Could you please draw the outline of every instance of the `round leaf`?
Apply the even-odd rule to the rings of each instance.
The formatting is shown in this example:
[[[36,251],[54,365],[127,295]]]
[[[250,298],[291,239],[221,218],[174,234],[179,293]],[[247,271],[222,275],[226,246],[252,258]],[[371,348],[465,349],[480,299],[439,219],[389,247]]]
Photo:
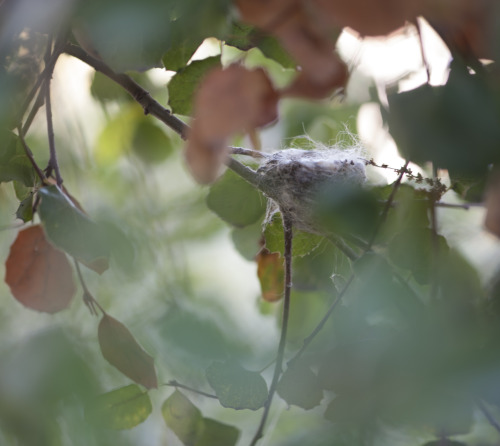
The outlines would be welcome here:
[[[20,231],[10,250],[6,263],[6,271],[5,280],[15,298],[27,307],[41,312],[54,313],[62,310],[68,306],[75,292],[75,286],[70,265],[65,254],[53,247],[47,240],[41,226],[36,225]]]
[[[261,193],[231,170],[227,170],[223,176],[211,187],[207,199],[207,204],[209,208],[225,221],[237,227],[244,227],[256,222],[264,214],[266,207],[266,201]]]
[[[227,361],[225,362],[213,362],[206,371],[206,376],[209,383],[216,393],[222,406],[232,408],[237,410],[244,409],[256,410],[264,406],[268,396],[267,386],[265,381],[259,373],[246,370],[234,362]]]

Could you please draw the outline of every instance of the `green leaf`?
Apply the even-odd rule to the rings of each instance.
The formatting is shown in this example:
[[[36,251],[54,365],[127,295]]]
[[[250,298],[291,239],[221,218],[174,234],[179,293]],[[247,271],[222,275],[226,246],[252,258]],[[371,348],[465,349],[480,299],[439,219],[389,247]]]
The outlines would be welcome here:
[[[132,384],[101,395],[86,407],[85,414],[87,420],[102,427],[116,430],[131,429],[146,420],[152,411],[152,405],[148,394],[136,385]]]
[[[197,446],[235,446],[238,440],[240,432],[236,427],[224,424],[212,419],[204,418],[204,427],[200,438],[196,445]]]
[[[174,114],[191,115],[194,93],[203,77],[212,69],[217,67],[221,67],[220,56],[213,56],[202,60],[194,61],[186,67],[175,74],[168,84],[169,96],[169,104]]]
[[[206,371],[206,376],[209,383],[216,393],[222,406],[232,408],[237,410],[244,409],[256,410],[264,406],[267,399],[268,393],[266,382],[258,372],[252,372],[245,369],[236,363],[231,361],[223,362],[213,362]]]
[[[96,71],[93,77],[90,89],[91,94],[94,98],[103,103],[114,101],[121,101],[131,99],[131,97],[124,88],[116,83],[100,72]]]
[[[242,228],[234,228],[231,232],[231,238],[236,249],[244,258],[250,261],[254,260],[261,247],[262,229],[262,224],[259,219],[257,222]]]
[[[172,71],[178,71],[186,67],[187,64],[199,46],[203,42],[199,41],[191,42],[190,40],[186,42],[173,46],[168,50],[164,54],[162,60],[165,69]]]
[[[358,186],[348,185],[340,185],[336,184],[327,186],[319,195],[318,203],[316,213],[319,222],[325,231],[336,234],[343,234],[358,235],[361,237],[367,238],[371,236],[378,221],[380,208],[378,201],[374,193],[371,191]]]
[[[193,403],[176,389],[173,394],[166,400],[162,406],[162,414],[166,424],[176,435],[183,444],[187,446],[196,446],[203,433],[204,427],[204,420],[200,411]]]
[[[52,243],[87,266],[100,274],[108,268],[109,247],[101,227],[92,221],[72,203],[70,199],[56,186],[48,186],[40,189],[39,193],[42,199],[38,211],[47,236]]]
[[[266,248],[271,252],[277,252],[284,256],[284,236],[282,218],[280,213],[274,213],[270,221],[267,222],[264,232],[265,242]],[[294,229],[293,235],[292,254],[294,256],[304,256],[316,249],[324,238],[324,237]]]
[[[390,131],[404,157],[420,164],[431,160],[436,168],[452,169],[456,174],[483,175],[490,163],[500,160],[499,142],[500,138],[500,129],[497,124],[500,118],[499,108],[494,93],[483,76],[470,74],[468,68],[457,60],[452,63],[448,81],[445,86],[433,87],[426,84],[413,90],[395,94],[388,94],[389,110],[387,117]]]
[[[264,214],[266,207],[266,201],[262,193],[256,189],[232,171],[228,169],[225,173],[210,189],[207,198],[207,206],[223,220],[237,227],[244,227],[252,224],[258,221]]]
[[[170,39],[171,29],[169,21],[172,11],[172,3],[159,0],[147,0],[140,2],[132,0],[110,0],[103,2],[96,0],[89,0],[78,5],[77,11],[78,17],[75,35],[80,42],[90,44],[103,60],[117,72],[123,72],[131,70],[144,70],[160,65],[161,57]]]
[[[26,223],[33,219],[33,193],[32,193],[21,201],[17,210],[16,211],[16,217]]]
[[[34,186],[35,182],[35,175],[34,170],[27,156],[26,155],[19,139],[16,135],[8,131],[0,131],[0,183],[16,180],[28,187]]]
[[[278,384],[277,393],[290,405],[295,405],[307,410],[311,409],[319,405],[323,397],[323,391],[318,383],[318,378],[307,365],[301,362],[291,365],[282,376]]]
[[[167,134],[162,129],[156,125],[149,119],[143,119],[137,123],[132,140],[132,149],[135,155],[144,162],[153,164],[162,162],[173,153],[173,145],[171,140]]]
[[[293,281],[294,289],[303,291],[324,290],[331,289],[332,285],[342,287],[350,275],[352,271],[351,261],[336,247],[330,242],[324,239],[316,249],[301,257],[296,256],[293,260]]]
[[[412,273],[416,281],[422,284],[428,284],[432,279],[436,266],[435,262],[440,254],[443,260],[447,255],[449,249],[445,237],[438,235],[435,236],[430,228],[408,228],[395,236],[389,245],[389,256],[393,263],[399,267],[409,269]]]

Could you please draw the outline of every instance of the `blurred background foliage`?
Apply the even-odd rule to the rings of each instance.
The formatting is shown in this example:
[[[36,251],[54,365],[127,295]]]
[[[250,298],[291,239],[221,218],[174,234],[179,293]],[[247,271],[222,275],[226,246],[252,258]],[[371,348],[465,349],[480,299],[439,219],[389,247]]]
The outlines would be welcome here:
[[[448,192],[438,198],[452,205],[482,201],[487,175],[498,162],[498,95],[490,79],[491,66],[473,72],[464,61],[454,59],[446,83],[402,91],[409,76],[398,75],[399,87],[382,94],[379,80],[355,67],[357,50],[345,34],[338,46],[355,61],[345,98],[316,102],[288,98],[280,103],[280,121],[262,133],[264,150],[325,146],[364,147],[362,156],[398,170],[405,162],[394,153],[393,137],[402,156],[412,161],[413,175],[406,175],[374,240],[374,249],[354,260],[327,238],[296,233],[292,300],[287,355],[291,359],[337,298],[343,299],[307,350],[287,366],[266,436],[268,445],[498,445],[498,433],[486,417],[500,418],[500,362],[497,344],[500,317],[497,240],[482,231],[482,209],[436,208],[439,235],[434,233],[431,210],[436,184],[421,180],[438,172]],[[175,425],[166,413],[176,404],[189,409],[191,418],[207,428],[194,444],[215,444],[212,435],[224,435],[223,445],[249,442],[260,412],[236,411],[183,389],[195,410],[166,383],[173,381],[212,393],[205,371],[217,361],[233,360],[268,379],[277,344],[281,303],[262,300],[263,292],[280,293],[280,280],[266,282],[254,259],[265,243],[270,255],[282,250],[281,226],[274,221],[262,232],[266,198],[229,171],[210,189],[197,186],[184,169],[180,137],[143,111],[118,85],[63,54],[53,74],[53,105],[58,155],[65,186],[95,222],[102,224],[111,247],[111,267],[102,277],[84,269],[86,283],[105,310],[127,325],[141,345],[154,357],[161,388],[149,393],[153,406],[139,405],[129,414],[113,414],[110,423],[93,422],[89,409],[99,395],[121,387],[132,395],[143,393],[102,358],[97,341],[97,322],[78,298],[63,312],[53,316],[28,310],[13,299],[6,284],[0,283],[0,444],[32,445],[191,444],[192,427]],[[126,71],[157,100],[188,121],[193,91],[208,68],[238,60],[249,67],[264,66],[277,86],[287,85],[297,72],[279,42],[237,22],[230,0],[108,1],[6,0],[0,3],[0,251],[5,259],[22,221],[32,219],[19,205],[31,208],[35,179],[23,153],[10,141],[20,118],[19,111],[42,68],[47,35],[71,28],[71,38],[102,57],[115,71]],[[390,168],[368,167],[369,187],[359,190],[325,190],[319,199],[318,214],[325,228],[346,235],[348,246],[360,253],[372,237],[397,175]],[[49,154],[43,112],[38,113],[26,138],[38,164],[45,167]],[[271,278],[281,277],[279,254],[265,266]],[[141,411],[153,412],[143,423],[123,422]],[[246,138],[235,137],[233,144],[250,145]],[[219,423],[237,426],[239,433]]]

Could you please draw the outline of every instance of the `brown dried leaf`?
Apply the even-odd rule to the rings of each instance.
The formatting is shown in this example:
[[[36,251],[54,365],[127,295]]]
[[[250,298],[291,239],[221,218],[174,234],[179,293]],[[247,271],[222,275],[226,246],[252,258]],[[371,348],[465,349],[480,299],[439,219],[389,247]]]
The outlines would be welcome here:
[[[256,258],[257,264],[257,273],[261,287],[262,295],[263,299],[269,302],[275,302],[281,299],[283,295],[284,285],[284,270],[283,259],[278,252],[271,253],[266,249],[262,249]]]
[[[17,300],[27,307],[41,312],[54,313],[62,310],[68,306],[75,292],[75,285],[73,279],[72,270],[66,255],[52,246],[46,239],[44,231],[40,225],[34,225],[19,232],[16,239],[11,247],[6,263],[6,270],[5,281],[9,286],[12,293]]]
[[[495,59],[496,36],[500,9],[499,3],[494,0],[425,0],[422,5],[421,12],[450,48],[457,51],[467,58],[472,56],[476,58],[488,58]]]
[[[131,333],[122,323],[105,313],[100,323],[98,329],[98,338],[101,351],[105,359],[127,377],[149,389],[158,387],[156,373],[154,365],[154,359],[140,346]]]
[[[195,118],[187,145],[185,155],[187,163],[195,179],[202,184],[212,183],[216,178],[227,153],[226,141],[229,136],[238,132],[248,132],[265,125],[277,119],[277,102],[279,97],[263,69],[249,70],[237,65],[233,65],[225,69],[215,69],[204,79],[195,97]]]
[[[335,52],[335,43],[328,28],[318,26],[318,19],[321,15],[322,11],[316,11],[318,17],[313,16],[310,5],[295,0],[266,2],[249,0],[239,0],[238,4],[243,20],[261,27],[277,37],[285,48],[301,66],[301,73],[294,83],[281,94],[288,96],[301,96],[316,99],[324,98],[334,90],[345,86],[348,75],[347,67]]]
[[[271,31],[274,26],[278,25],[282,22],[287,20],[288,15],[296,10],[301,8],[300,4],[300,0],[237,0],[236,4],[240,12],[242,20],[246,22],[259,27],[267,31]]]
[[[421,1],[419,0],[352,0],[348,1],[342,0],[310,0],[310,4],[318,21],[324,26],[337,27],[349,27],[353,29],[363,36],[379,36],[388,34],[405,25],[406,21],[414,18],[416,14],[416,10]]]

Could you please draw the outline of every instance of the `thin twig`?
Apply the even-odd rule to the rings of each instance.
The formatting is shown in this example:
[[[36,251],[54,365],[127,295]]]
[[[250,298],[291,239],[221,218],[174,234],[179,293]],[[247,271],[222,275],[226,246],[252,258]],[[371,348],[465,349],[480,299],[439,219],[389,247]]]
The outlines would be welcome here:
[[[52,171],[54,171],[57,185],[60,187],[63,182],[59,167],[55,145],[51,101],[51,92],[50,88],[51,84],[52,72],[49,72],[44,86],[45,94],[46,119],[47,123],[47,130],[49,146],[49,151],[50,155],[48,164],[46,171],[47,176],[51,175]],[[51,58],[50,48],[53,40],[49,37],[48,48],[46,57],[47,65]],[[56,53],[57,49],[53,52]]]
[[[198,394],[206,397],[214,399],[218,399],[219,398],[215,395],[204,392],[190,387],[177,382],[176,380],[172,380],[168,382],[163,385],[177,388],[181,388]]]
[[[352,274],[351,275],[337,297],[331,305],[321,320],[313,330],[304,340],[301,348],[288,363],[290,364],[297,360],[303,353],[313,340],[321,331],[331,315],[342,299],[350,286],[354,280],[355,276],[356,275]],[[409,161],[406,161],[404,166],[399,171],[399,175],[397,179],[393,184],[393,188],[380,217],[379,221],[369,242],[363,251],[365,253],[369,251],[374,243],[380,229],[386,218],[391,207],[397,191],[400,185],[409,163]]]
[[[489,411],[485,404],[480,400],[476,400],[476,404],[488,421],[496,431],[500,433],[500,426],[499,422],[497,422]]]
[[[435,205],[437,207],[449,208],[456,209],[460,209],[469,210],[470,208],[477,207],[484,207],[484,203],[467,203],[459,204],[440,202],[436,202]]]
[[[237,174],[248,182],[255,187],[259,189],[260,184],[259,175],[252,169],[248,167],[236,160],[230,157],[228,157],[226,161],[226,165]]]
[[[65,53],[79,59],[123,87],[132,97],[137,102],[143,107],[145,114],[151,114],[157,118],[180,135],[182,139],[186,140],[189,128],[186,124],[176,117],[172,115],[170,111],[153,99],[149,92],[125,74],[116,73],[107,65],[103,61],[92,56],[80,47],[72,44],[66,44],[63,49]]]
[[[292,257],[292,248],[293,236],[292,219],[286,213],[282,211],[285,245],[284,249],[285,269],[285,284],[284,297],[283,312],[280,338],[276,360],[273,376],[269,390],[268,396],[261,419],[259,426],[249,446],[255,446],[262,436],[269,413],[273,397],[277,387],[282,371],[287,335],[290,309],[290,302],[292,283],[291,269]]]
[[[18,129],[19,137],[20,139],[24,149],[25,153],[33,167],[35,171],[40,179],[43,185],[46,181],[46,177],[45,175],[34,159],[33,153],[25,141],[21,126],[20,125]]]
[[[303,344],[299,351],[288,362],[289,366],[292,364],[299,359],[310,344],[323,328],[326,323],[333,312],[344,296],[354,279],[354,274],[351,275],[344,286],[321,320],[310,334],[303,340]]]
[[[269,158],[270,156],[269,154],[259,151],[256,150],[239,147],[230,147],[231,153],[237,155],[242,155],[249,156],[255,158]]]
[[[77,274],[83,290],[83,300],[85,304],[88,308],[92,316],[97,316],[98,314],[96,308],[97,307],[104,316],[107,313],[105,311],[93,296],[87,286],[82,274],[81,269],[79,263],[77,259],[73,257]]]
[[[398,189],[407,170],[410,160],[406,160],[404,165],[399,171],[398,179],[394,182],[392,190],[390,195],[383,210],[377,225],[375,228],[371,238],[370,238],[368,246],[368,250],[372,247],[381,228],[386,219],[393,202]]]

